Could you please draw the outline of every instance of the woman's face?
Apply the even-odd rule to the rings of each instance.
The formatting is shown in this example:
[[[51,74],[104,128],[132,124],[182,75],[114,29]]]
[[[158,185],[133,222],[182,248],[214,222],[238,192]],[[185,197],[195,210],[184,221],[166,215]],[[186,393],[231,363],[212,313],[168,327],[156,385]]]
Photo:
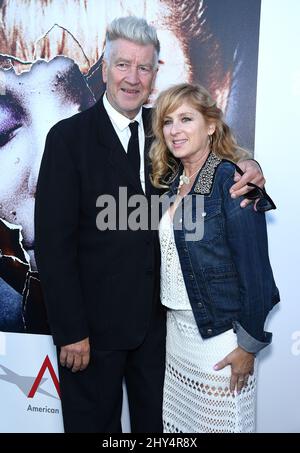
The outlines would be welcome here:
[[[66,59],[58,59],[49,64],[43,62],[33,66],[29,72],[18,76],[12,71],[2,72],[4,80],[4,89],[0,98],[0,217],[11,223],[22,227],[23,245],[33,259],[34,237],[34,211],[35,191],[40,164],[44,148],[45,138],[48,131],[56,122],[79,111],[80,106],[78,100],[71,96],[66,82],[68,73],[72,68],[72,63]]]
[[[166,144],[171,153],[177,158],[182,160],[184,162],[197,162],[204,154],[208,152],[209,139],[209,135],[213,133],[215,128],[213,124],[208,124],[202,114],[192,106],[192,104],[186,101],[181,104],[176,110],[166,115],[163,119],[163,133]]]

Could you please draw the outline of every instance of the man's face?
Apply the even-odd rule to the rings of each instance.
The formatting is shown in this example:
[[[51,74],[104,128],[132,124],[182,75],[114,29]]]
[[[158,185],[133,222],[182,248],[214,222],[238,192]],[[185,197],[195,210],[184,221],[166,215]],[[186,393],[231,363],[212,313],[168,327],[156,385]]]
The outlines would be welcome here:
[[[154,66],[155,62],[155,49],[152,44],[146,45],[140,45],[123,39],[119,39],[111,43],[111,53],[109,62],[103,60],[103,80],[106,84],[107,96],[110,103],[118,112],[129,118],[134,118],[143,104],[147,101],[156,77],[157,70]]]
[[[12,71],[2,73],[5,89],[0,97],[0,217],[12,224],[22,226],[23,245],[30,255],[32,264],[34,268],[34,207],[36,184],[45,141],[46,135],[51,126],[60,120],[76,113],[80,110],[79,100],[74,94],[68,84],[68,75],[74,68],[74,64],[69,60],[63,58],[55,60],[49,64],[43,63],[38,63],[32,67],[31,71],[18,76]]]

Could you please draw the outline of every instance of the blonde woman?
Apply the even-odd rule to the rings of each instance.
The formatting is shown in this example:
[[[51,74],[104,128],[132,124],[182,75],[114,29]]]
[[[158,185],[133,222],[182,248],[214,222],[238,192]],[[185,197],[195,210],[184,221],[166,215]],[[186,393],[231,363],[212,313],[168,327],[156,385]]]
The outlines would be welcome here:
[[[255,209],[249,205],[244,209],[240,208],[241,198],[231,198],[229,190],[233,183],[236,167],[233,162],[242,151],[236,143],[228,126],[224,123],[221,111],[206,90],[199,85],[179,84],[165,91],[159,96],[153,118],[153,130],[155,138],[150,152],[152,163],[152,182],[155,187],[168,187],[167,196],[174,201],[162,216],[160,224],[161,265],[161,301],[167,308],[167,343],[163,414],[165,432],[253,432],[255,428],[256,354],[271,342],[271,333],[264,331],[264,323],[268,313],[279,298],[269,261],[265,216],[264,211],[275,207],[272,201],[262,189],[255,187],[248,197],[261,197]],[[195,226],[204,222],[204,232],[202,238],[190,239],[190,225],[185,225],[185,215],[189,209]],[[196,203],[203,196],[203,206]],[[188,197],[192,202],[184,206]]]

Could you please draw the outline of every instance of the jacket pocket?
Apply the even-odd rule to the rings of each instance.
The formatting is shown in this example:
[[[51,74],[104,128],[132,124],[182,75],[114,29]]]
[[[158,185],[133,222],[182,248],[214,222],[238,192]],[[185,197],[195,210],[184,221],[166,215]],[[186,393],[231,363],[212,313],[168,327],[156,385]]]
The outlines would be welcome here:
[[[220,315],[236,314],[240,311],[241,303],[240,291],[238,281],[238,276],[234,265],[230,263],[210,268],[206,268],[204,271],[208,294],[209,294],[209,298],[215,312]]]

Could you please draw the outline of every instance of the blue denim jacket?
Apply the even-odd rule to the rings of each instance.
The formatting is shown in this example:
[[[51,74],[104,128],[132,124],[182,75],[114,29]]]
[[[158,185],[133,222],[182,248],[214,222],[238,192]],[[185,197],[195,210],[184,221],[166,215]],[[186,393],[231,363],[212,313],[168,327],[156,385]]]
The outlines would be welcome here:
[[[272,334],[264,331],[264,323],[269,312],[280,299],[278,290],[275,284],[269,260],[266,222],[264,213],[254,211],[252,204],[245,208],[240,207],[241,198],[232,199],[229,190],[234,182],[235,166],[231,163],[219,158],[212,152],[197,176],[190,193],[192,201],[191,208],[193,221],[204,222],[204,233],[202,239],[190,240],[190,229],[186,228],[183,215],[179,221],[181,225],[180,229],[174,228],[174,236],[185,283],[191,306],[202,338],[212,337],[232,328],[236,333],[239,346],[250,352],[256,353],[271,342]],[[204,196],[204,211],[196,214],[196,197]],[[176,194],[179,180],[179,172],[176,179],[171,183],[168,198]],[[185,202],[180,211],[185,215]]]

